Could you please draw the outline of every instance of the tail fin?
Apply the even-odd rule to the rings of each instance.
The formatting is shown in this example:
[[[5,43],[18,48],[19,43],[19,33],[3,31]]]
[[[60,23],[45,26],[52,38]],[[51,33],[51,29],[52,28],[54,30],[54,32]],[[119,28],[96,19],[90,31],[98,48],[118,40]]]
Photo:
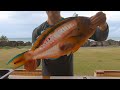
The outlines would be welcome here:
[[[74,13],[73,16],[74,17],[78,17],[78,14]]]
[[[18,68],[25,64],[27,61],[27,59],[26,61],[24,54],[28,51],[26,51],[22,53],[17,55],[7,62],[7,65],[10,64],[12,65],[14,69]]]

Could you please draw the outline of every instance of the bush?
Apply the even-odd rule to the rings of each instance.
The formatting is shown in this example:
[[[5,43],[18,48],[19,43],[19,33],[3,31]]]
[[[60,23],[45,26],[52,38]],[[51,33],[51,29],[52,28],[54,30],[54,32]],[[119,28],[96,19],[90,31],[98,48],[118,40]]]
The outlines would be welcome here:
[[[0,41],[8,41],[8,38],[7,37],[2,35],[0,38]]]

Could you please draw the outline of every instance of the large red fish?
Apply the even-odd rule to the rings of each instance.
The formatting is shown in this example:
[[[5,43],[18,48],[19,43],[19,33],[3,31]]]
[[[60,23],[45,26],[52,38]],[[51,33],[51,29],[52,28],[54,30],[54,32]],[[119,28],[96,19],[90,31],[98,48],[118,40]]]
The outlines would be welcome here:
[[[14,68],[17,68],[25,64],[28,60],[35,59],[33,60],[40,59],[57,58],[64,55],[76,52],[95,32],[96,31],[96,27],[101,25],[102,24],[106,21],[106,17],[104,13],[100,12],[99,11],[96,15],[89,17],[80,16],[76,17],[71,17],[67,18],[64,20],[54,25],[53,27],[49,28],[42,33],[37,39],[33,46],[32,46],[31,50],[24,52],[16,56],[8,62],[9,65],[9,63],[13,64]],[[39,52],[39,56],[38,54]]]

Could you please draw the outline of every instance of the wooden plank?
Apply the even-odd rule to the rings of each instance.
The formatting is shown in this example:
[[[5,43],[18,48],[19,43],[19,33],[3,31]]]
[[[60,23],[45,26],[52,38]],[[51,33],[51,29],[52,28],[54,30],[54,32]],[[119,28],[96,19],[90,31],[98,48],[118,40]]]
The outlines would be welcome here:
[[[120,77],[120,70],[97,70],[94,72],[94,76],[105,77]]]
[[[34,71],[27,71],[24,69],[16,69],[16,70],[12,72],[9,76],[9,79],[50,79],[50,76],[42,76],[42,70],[41,69],[37,69]]]
[[[42,76],[29,76],[17,75],[9,75],[9,77],[7,78],[12,79],[42,79]]]
[[[30,71],[32,72],[27,71],[24,69],[18,69],[14,71],[9,75],[14,75],[18,76],[16,75],[27,76],[41,76],[42,74],[42,70],[40,69],[34,70],[36,71]]]
[[[88,76],[50,76],[50,78],[44,78],[47,79],[120,79],[120,77],[102,77]],[[9,79],[43,79],[43,77],[41,76],[27,76],[15,75],[11,75],[10,74]]]

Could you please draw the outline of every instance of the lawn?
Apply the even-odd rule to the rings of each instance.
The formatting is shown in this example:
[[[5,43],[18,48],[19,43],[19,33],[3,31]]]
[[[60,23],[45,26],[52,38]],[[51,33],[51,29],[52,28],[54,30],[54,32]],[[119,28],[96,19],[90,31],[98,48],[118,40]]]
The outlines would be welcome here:
[[[93,75],[95,70],[120,70],[120,47],[84,47],[80,48],[75,54],[74,52],[74,74],[77,75]],[[18,54],[25,51],[29,49],[31,47],[19,47],[15,48],[5,47],[4,48],[0,48],[0,68],[2,69],[6,69],[10,68],[10,66],[5,64],[11,59],[11,58],[17,54]]]

